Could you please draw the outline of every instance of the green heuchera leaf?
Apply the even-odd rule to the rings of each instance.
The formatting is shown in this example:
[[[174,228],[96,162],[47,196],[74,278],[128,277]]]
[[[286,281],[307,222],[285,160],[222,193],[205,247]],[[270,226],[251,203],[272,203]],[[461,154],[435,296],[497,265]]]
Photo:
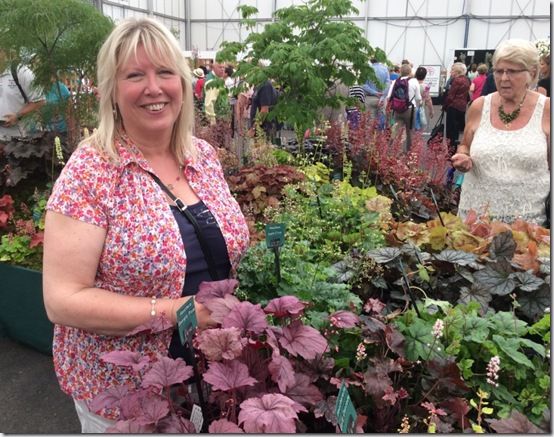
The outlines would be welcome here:
[[[471,368],[475,360],[471,359],[461,359],[458,365],[461,371],[462,375],[465,380],[469,380],[473,375],[473,372]]]
[[[546,352],[545,348],[544,346],[526,338],[520,338],[519,341],[521,345],[529,348],[532,349],[543,358],[545,358]]]
[[[433,344],[432,325],[423,321],[420,319],[415,319],[406,329],[402,334],[405,336],[405,349],[406,359],[414,361],[421,359],[426,360],[433,357],[435,355],[435,351],[431,351],[429,345]]]
[[[522,337],[528,332],[527,323],[519,319],[515,318],[512,313],[503,311],[495,313],[489,320],[493,325],[494,331],[506,336],[510,335],[517,337]]]
[[[511,293],[515,289],[516,285],[509,262],[504,259],[500,259],[495,263],[489,263],[485,268],[474,273],[474,277],[477,282],[490,293],[503,296]]]
[[[468,341],[472,341],[479,344],[483,343],[489,335],[489,331],[490,323],[487,319],[474,315],[472,316],[467,316],[466,321],[464,335],[464,340]]]
[[[529,329],[529,333],[541,336],[545,343],[550,343],[550,330],[551,326],[550,313],[547,313],[538,321],[532,325]]]
[[[522,353],[518,350],[520,346],[519,339],[515,338],[505,338],[499,335],[493,335],[493,340],[506,355],[510,359],[533,370],[536,368],[531,361]]]

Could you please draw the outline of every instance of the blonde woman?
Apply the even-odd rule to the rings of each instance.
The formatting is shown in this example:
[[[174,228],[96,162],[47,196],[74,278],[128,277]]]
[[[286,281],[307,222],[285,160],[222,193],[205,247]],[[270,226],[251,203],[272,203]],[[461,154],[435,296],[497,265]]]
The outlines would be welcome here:
[[[153,334],[127,335],[132,329],[162,314],[175,326],[177,309],[196,293],[200,282],[226,278],[234,271],[248,244],[248,230],[239,206],[230,193],[214,150],[209,144],[192,136],[193,108],[191,77],[188,65],[176,40],[163,25],[149,18],[130,18],[119,23],[102,46],[98,56],[98,86],[100,94],[99,126],[95,134],[83,141],[71,157],[55,185],[47,206],[44,251],[44,302],[49,317],[55,324],[53,355],[55,367],[61,388],[74,399],[83,432],[104,432],[119,414],[116,408],[90,412],[90,401],[99,393],[114,386],[141,381],[129,368],[113,366],[100,360],[101,354],[116,350],[140,351],[144,354],[185,356],[177,341],[174,328]],[[197,319],[201,327],[211,324],[209,312],[195,301]],[[163,190],[162,184],[188,207],[192,218],[186,217]],[[201,238],[205,238],[213,264],[199,243]],[[193,220],[201,230],[195,230]]]

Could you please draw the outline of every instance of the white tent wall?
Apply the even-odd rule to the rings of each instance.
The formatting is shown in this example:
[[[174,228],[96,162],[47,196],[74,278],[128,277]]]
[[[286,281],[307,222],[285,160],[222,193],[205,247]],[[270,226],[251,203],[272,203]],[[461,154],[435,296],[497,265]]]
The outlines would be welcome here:
[[[550,37],[550,0],[424,0],[385,1],[380,0],[352,0],[359,13],[355,16],[347,17],[359,26],[372,46],[382,48],[392,62],[398,63],[403,59],[408,59],[415,64],[450,66],[454,60],[454,50],[463,48],[484,49],[494,49],[501,41],[511,38],[519,38],[533,40]],[[240,16],[236,8],[240,5],[255,6],[259,12],[254,18],[256,22],[256,30],[261,31],[266,23],[271,22],[274,10],[289,6],[303,4],[301,0],[91,0],[103,13],[116,21],[131,15],[153,15],[170,28],[178,37],[184,50],[217,50],[223,41],[243,41],[249,33],[240,23]]]

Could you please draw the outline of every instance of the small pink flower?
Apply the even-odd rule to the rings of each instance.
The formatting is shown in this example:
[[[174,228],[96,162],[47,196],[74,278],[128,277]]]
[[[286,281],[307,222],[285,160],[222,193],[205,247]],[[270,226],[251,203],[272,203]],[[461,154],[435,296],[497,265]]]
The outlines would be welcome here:
[[[487,366],[487,383],[488,383],[496,387],[498,387],[498,377],[499,377],[498,373],[500,370],[500,358],[497,356],[493,356],[490,360]]]
[[[438,339],[442,337],[444,328],[444,323],[441,319],[437,319],[433,327],[433,336]]]

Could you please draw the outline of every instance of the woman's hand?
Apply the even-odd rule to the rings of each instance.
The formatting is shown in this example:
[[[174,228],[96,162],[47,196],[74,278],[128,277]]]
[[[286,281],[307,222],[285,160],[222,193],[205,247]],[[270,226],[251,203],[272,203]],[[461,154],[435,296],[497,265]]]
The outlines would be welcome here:
[[[472,168],[472,161],[470,156],[466,153],[456,153],[451,157],[452,166],[457,170],[464,173],[470,171]]]
[[[211,317],[211,312],[202,304],[194,300],[195,311],[198,324],[198,327],[202,329],[214,326],[217,324]],[[179,308],[186,303],[189,299],[193,299],[192,295],[185,297],[181,298],[171,301],[173,302],[172,309],[171,320],[177,323],[176,318],[176,313]]]

